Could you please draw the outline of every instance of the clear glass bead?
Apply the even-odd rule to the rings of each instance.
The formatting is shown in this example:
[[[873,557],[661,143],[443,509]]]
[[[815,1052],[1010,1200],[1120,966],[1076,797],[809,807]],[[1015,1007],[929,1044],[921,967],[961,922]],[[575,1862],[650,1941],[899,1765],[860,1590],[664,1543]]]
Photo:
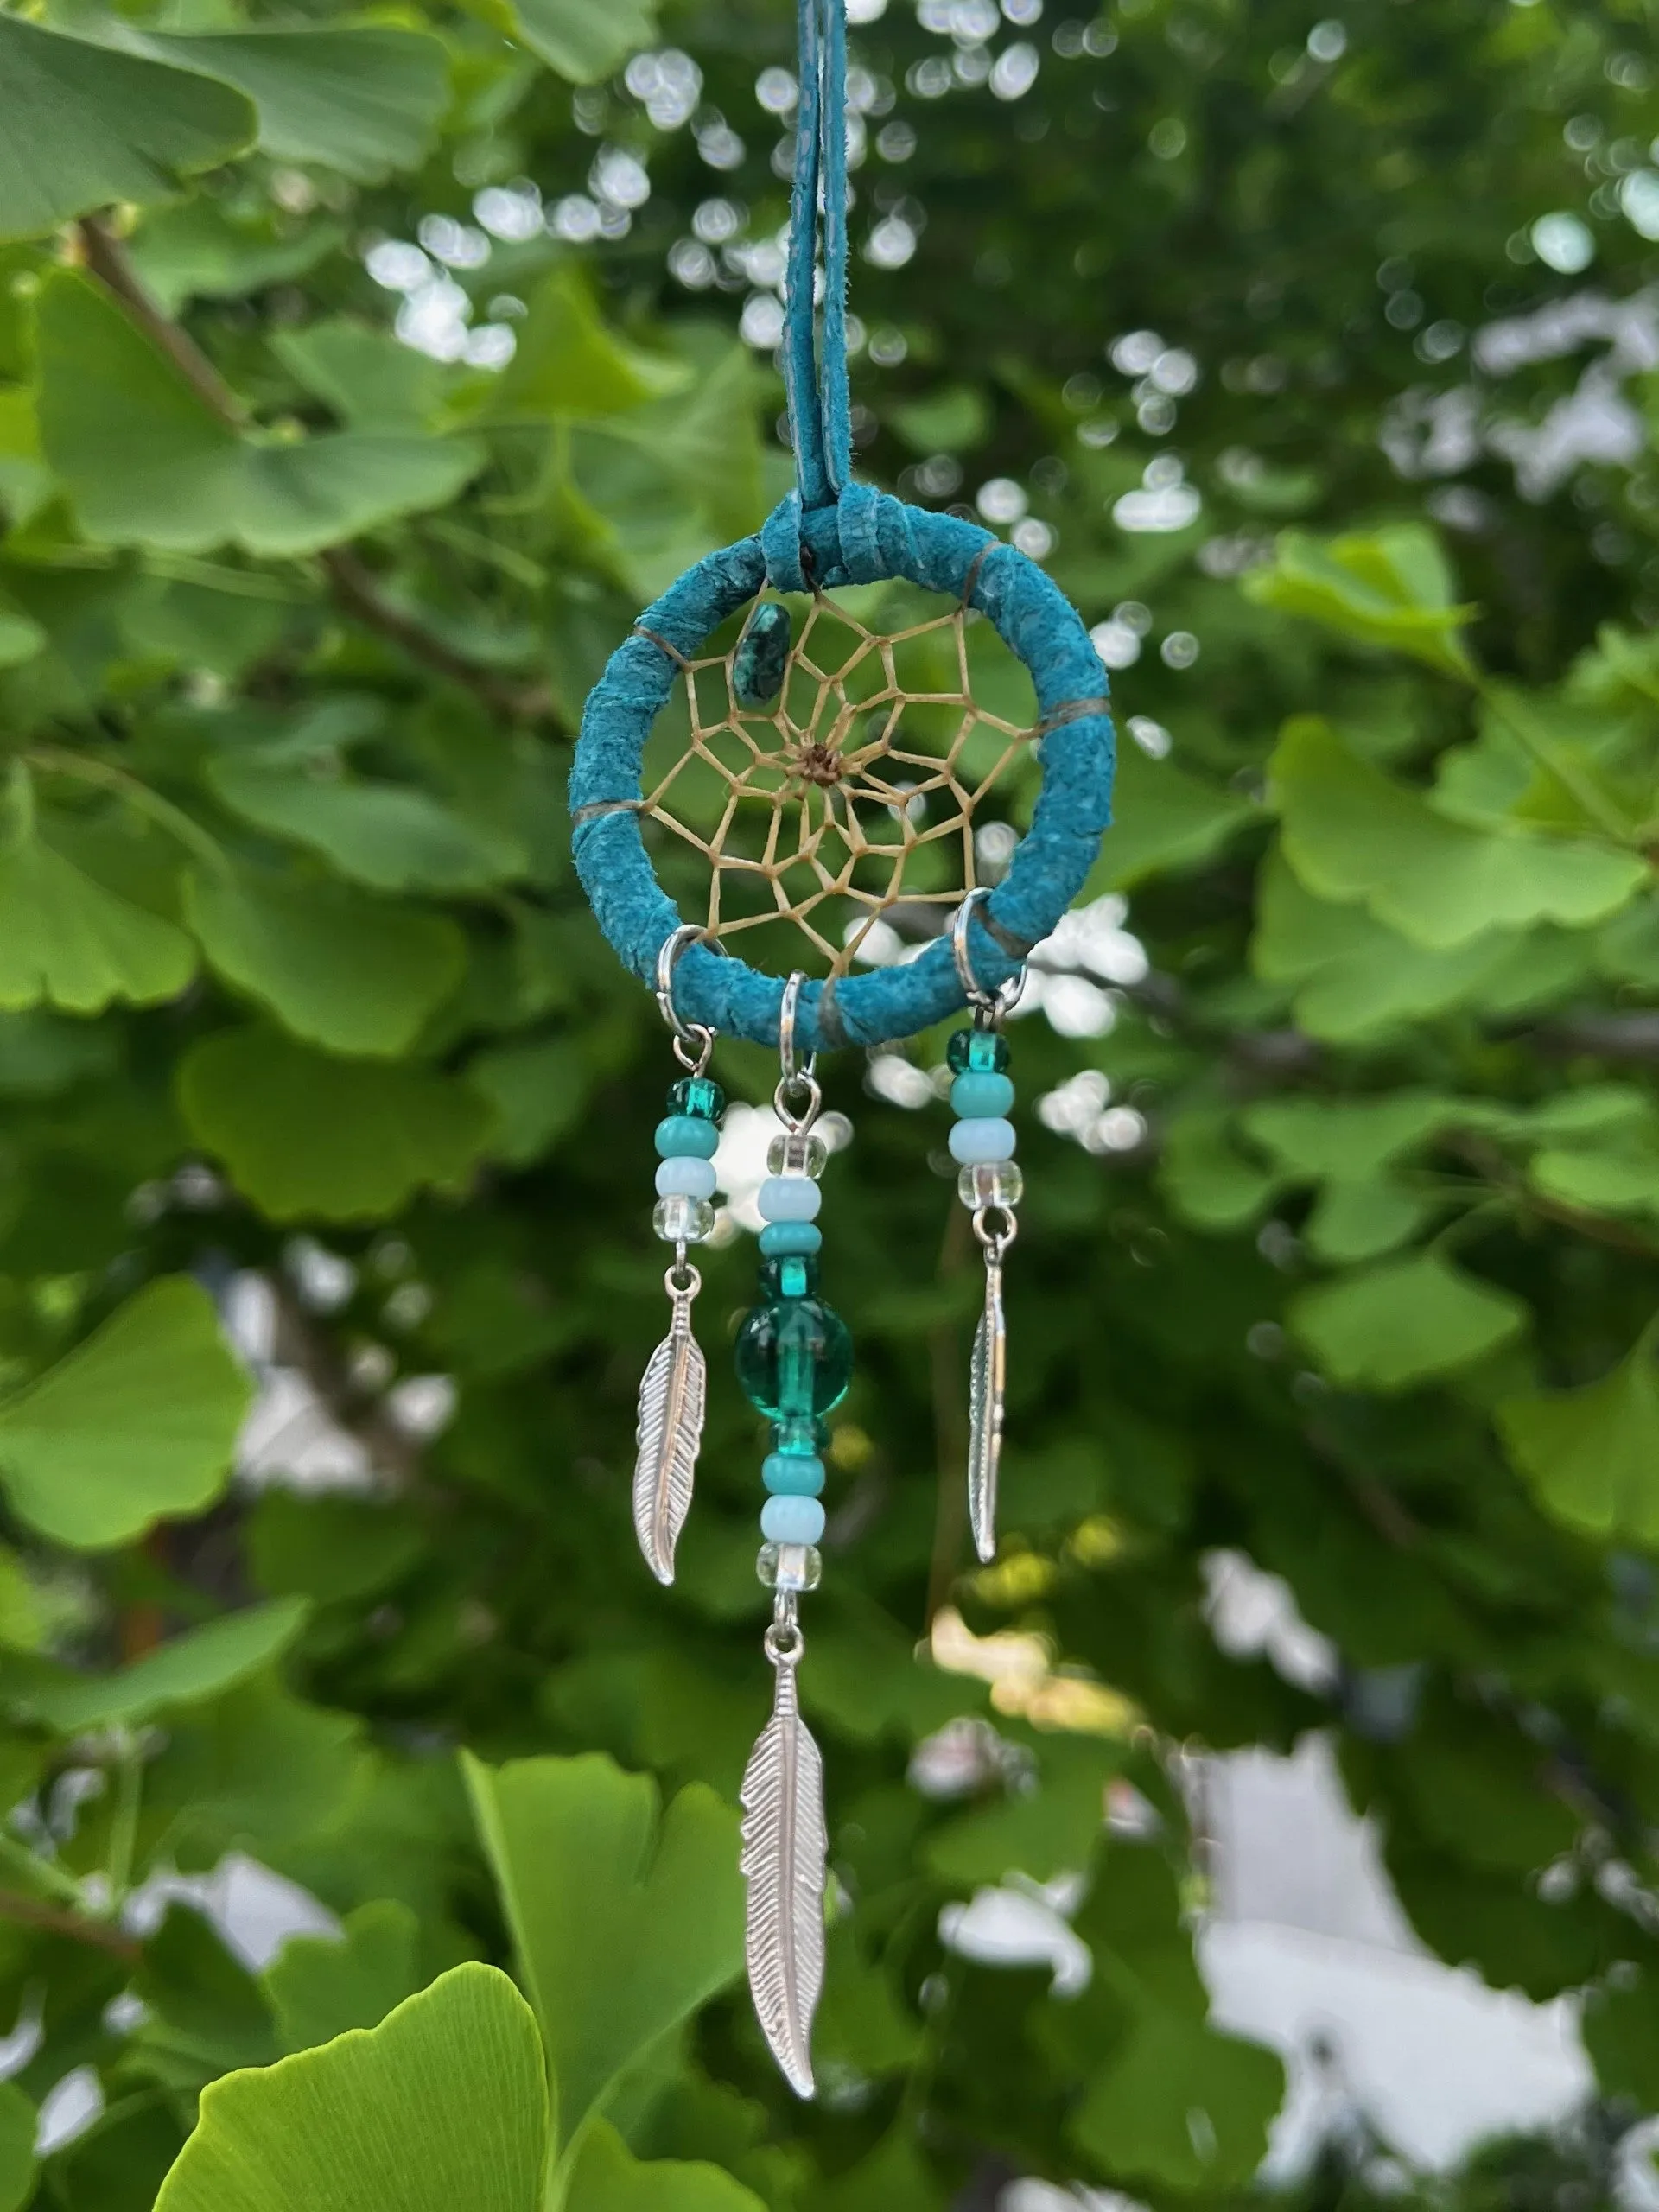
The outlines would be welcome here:
[[[653,1228],[658,1237],[669,1243],[698,1244],[710,1234],[715,1224],[715,1209],[709,1200],[677,1194],[659,1198],[653,1211]]]
[[[757,1558],[757,1578],[770,1589],[794,1592],[809,1591],[817,1587],[822,1577],[822,1556],[816,1545],[767,1542],[761,1547]]]
[[[770,1174],[804,1174],[815,1180],[822,1176],[827,1158],[827,1148],[820,1138],[808,1132],[785,1132],[774,1137],[768,1148],[767,1165]]]
[[[960,1201],[972,1211],[994,1206],[1009,1208],[1018,1205],[1023,1194],[1023,1176],[1017,1161],[1011,1160],[977,1163],[962,1167],[957,1185]]]

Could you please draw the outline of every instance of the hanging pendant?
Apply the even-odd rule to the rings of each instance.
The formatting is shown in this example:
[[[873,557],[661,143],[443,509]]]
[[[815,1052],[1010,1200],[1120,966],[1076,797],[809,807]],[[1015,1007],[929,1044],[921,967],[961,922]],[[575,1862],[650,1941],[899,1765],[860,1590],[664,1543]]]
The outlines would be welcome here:
[[[691,1305],[702,1285],[699,1271],[687,1264],[683,1243],[664,1280],[673,1306],[670,1331],[649,1362],[641,1384],[632,1498],[634,1524],[643,1555],[658,1581],[667,1586],[674,1580],[676,1545],[690,1510],[705,1412],[707,1362],[691,1332]]]
[[[766,1651],[776,1672],[772,1718],[754,1746],[743,1777],[741,1872],[747,1884],[746,1961],[753,2001],[763,2033],[791,2087],[804,2099],[814,2094],[810,2033],[825,1972],[824,1901],[827,1843],[821,1754],[799,1712],[795,1675],[804,1643],[794,1618],[795,1593],[779,1590],[777,1614],[766,1638]]]
[[[996,1553],[996,1500],[1004,1418],[1007,1342],[1001,1257],[986,1244],[984,1308],[976,1333],[970,1370],[970,1426],[968,1478],[970,1524],[976,1554],[982,1563],[991,1563]]]

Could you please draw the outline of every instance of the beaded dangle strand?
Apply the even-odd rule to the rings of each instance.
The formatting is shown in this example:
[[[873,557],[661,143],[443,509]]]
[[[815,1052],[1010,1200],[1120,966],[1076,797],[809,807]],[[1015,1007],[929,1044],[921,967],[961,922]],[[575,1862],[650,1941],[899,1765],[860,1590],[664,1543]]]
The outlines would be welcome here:
[[[672,1049],[686,1074],[672,1084],[654,1137],[658,1160],[653,1227],[658,1236],[674,1247],[674,1260],[664,1278],[672,1306],[670,1331],[648,1363],[640,1388],[632,1501],[635,1529],[643,1555],[659,1583],[672,1584],[675,1569],[675,1548],[690,1507],[706,1406],[706,1361],[692,1332],[691,1307],[702,1283],[699,1270],[688,1261],[688,1248],[705,1240],[714,1226],[715,1155],[725,1108],[724,1091],[706,1072],[715,1040],[711,1028],[683,1022],[673,1004],[673,968],[685,944],[702,934],[695,925],[682,925],[665,940],[658,957],[656,996],[672,1033]]]
[[[761,1469],[766,1491],[757,1572],[774,1593],[773,1618],[764,1645],[776,1674],[772,1716],[754,1748],[742,1782],[741,1872],[747,1884],[746,1955],[752,1994],[763,2031],[791,2085],[804,2097],[813,2094],[810,2029],[824,1976],[823,1900],[827,1847],[820,1752],[799,1714],[794,1676],[805,1645],[798,1624],[799,1598],[820,1581],[825,1418],[848,1391],[853,1359],[850,1335],[840,1317],[817,1296],[821,1233],[817,1224],[826,1147],[811,1131],[823,1102],[811,1058],[797,1068],[793,1037],[803,975],[797,971],[786,984],[779,1022],[782,1073],[773,1102],[783,1128],[768,1150],[768,1175],[759,1193],[761,1301],[746,1318],[736,1344],[736,1369],[744,1394],[772,1425],[771,1447]]]
[[[996,1510],[1006,1392],[1007,1332],[1002,1281],[1004,1259],[1017,1234],[1016,1208],[1023,1193],[1023,1176],[1015,1159],[1016,1133],[1010,1117],[1015,1094],[1007,1070],[1010,1052],[1000,1026],[1023,989],[1025,969],[995,993],[985,992],[973,972],[966,929],[975,905],[989,893],[979,889],[964,898],[952,922],[952,944],[960,981],[974,1014],[974,1027],[952,1033],[946,1054],[954,1076],[949,1100],[957,1118],[950,1135],[950,1150],[959,1166],[958,1198],[969,1210],[985,1265],[985,1298],[971,1357],[968,1482],[970,1524],[977,1557],[984,1564],[995,1558]]]

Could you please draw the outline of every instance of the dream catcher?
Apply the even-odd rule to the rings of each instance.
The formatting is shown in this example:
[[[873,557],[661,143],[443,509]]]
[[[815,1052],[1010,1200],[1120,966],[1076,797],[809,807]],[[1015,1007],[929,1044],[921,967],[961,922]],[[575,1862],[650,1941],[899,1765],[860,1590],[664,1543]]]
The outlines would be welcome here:
[[[753,537],[706,557],[645,612],[588,700],[571,780],[575,860],[598,919],[621,960],[655,989],[682,1067],[657,1134],[655,1231],[674,1254],[665,1278],[672,1319],[642,1382],[633,1504],[639,1545],[652,1573],[667,1584],[692,1496],[707,1379],[691,1318],[701,1277],[688,1255],[712,1230],[723,1094],[708,1071],[717,1036],[742,1037],[779,1047],[778,1123],[760,1193],[760,1296],[737,1339],[738,1382],[770,1426],[758,1572],[775,1597],[764,1650],[774,1670],[773,1706],[741,1785],[748,1975],[761,2028],[793,2088],[811,2094],[810,2026],[823,1975],[826,1835],[819,1751],[800,1714],[801,1600],[820,1580],[827,1417],[848,1389],[854,1355],[847,1327],[819,1294],[819,1051],[908,1039],[967,1005],[973,1020],[949,1040],[959,1192],[984,1255],[986,1298],[971,1358],[968,1501],[978,1556],[993,1557],[1007,1344],[1001,1277],[1021,1192],[1002,1020],[1020,988],[1026,955],[1052,930],[1084,883],[1108,821],[1114,751],[1101,663],[1076,613],[1034,562],[969,520],[919,510],[852,481],[845,333],[846,207],[843,0],[799,0],[800,79],[784,357],[798,486]],[[975,882],[975,833],[1007,771],[1042,779],[1030,825],[994,889]],[[850,974],[870,931],[899,901],[950,914],[949,926],[912,959]],[[659,850],[701,853],[710,879],[704,918],[685,922],[658,883],[646,846],[646,823]],[[977,634],[1023,665],[1036,709],[1023,718],[976,693]],[[866,625],[872,594],[836,591],[881,583],[942,597],[944,609],[887,632]],[[823,975],[761,973],[733,949],[791,930]],[[658,717],[680,695],[690,738],[670,763],[645,771]],[[747,607],[736,644],[716,654],[709,640]],[[823,281],[821,343],[813,307],[821,245]]]

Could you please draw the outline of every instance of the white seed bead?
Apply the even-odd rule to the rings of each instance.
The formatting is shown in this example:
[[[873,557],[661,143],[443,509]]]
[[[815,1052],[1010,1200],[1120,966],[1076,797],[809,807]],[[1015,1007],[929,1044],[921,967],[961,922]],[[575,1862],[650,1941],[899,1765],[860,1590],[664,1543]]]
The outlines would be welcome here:
[[[1013,1157],[1017,1137],[1013,1123],[1004,1117],[971,1117],[957,1122],[950,1133],[949,1144],[952,1156],[963,1166],[1005,1160]]]
[[[763,1219],[769,1222],[805,1222],[813,1220],[821,1210],[822,1192],[817,1184],[803,1175],[770,1175],[761,1183],[757,1196],[757,1206]]]
[[[663,1160],[658,1166],[655,1181],[658,1195],[665,1198],[679,1195],[707,1200],[713,1196],[716,1187],[716,1172],[712,1161],[688,1155],[679,1155]]]

